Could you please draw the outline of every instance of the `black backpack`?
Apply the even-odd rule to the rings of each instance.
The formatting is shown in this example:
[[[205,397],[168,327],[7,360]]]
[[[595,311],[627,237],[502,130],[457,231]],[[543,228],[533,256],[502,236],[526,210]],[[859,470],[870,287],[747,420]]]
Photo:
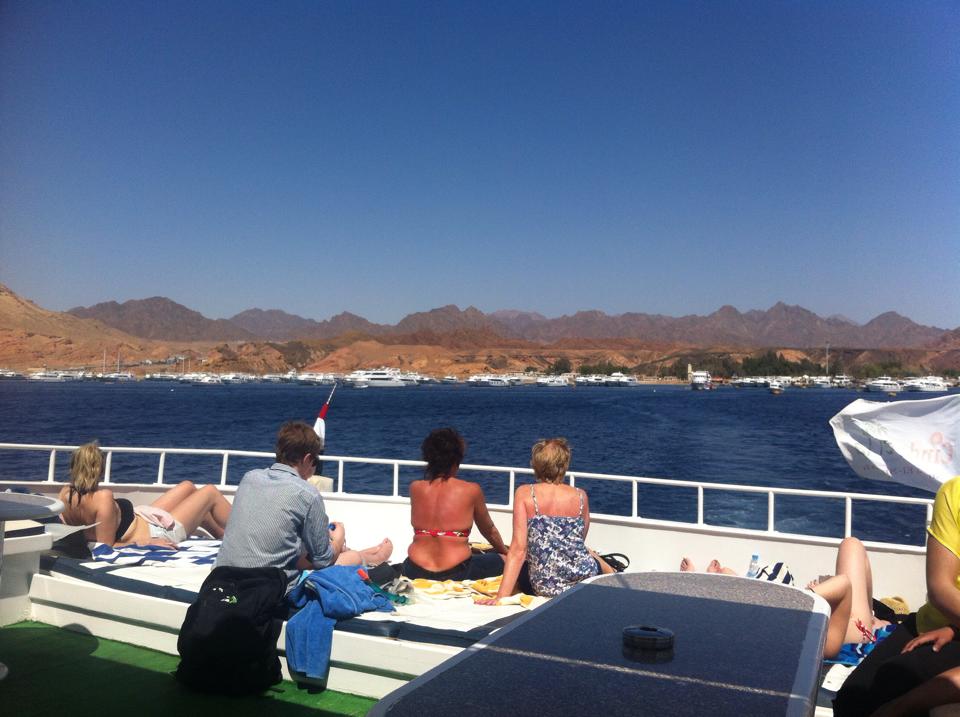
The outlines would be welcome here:
[[[258,693],[281,681],[281,669],[276,647],[286,612],[284,600],[288,580],[282,570],[275,568],[250,568],[216,567],[202,585],[195,601],[188,609],[179,634],[177,645],[181,660],[176,673],[177,680],[195,690],[208,693],[238,695]]]

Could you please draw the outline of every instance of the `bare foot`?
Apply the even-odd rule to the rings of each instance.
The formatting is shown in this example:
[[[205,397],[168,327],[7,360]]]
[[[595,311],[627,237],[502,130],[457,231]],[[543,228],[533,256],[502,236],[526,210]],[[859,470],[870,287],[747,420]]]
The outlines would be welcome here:
[[[683,556],[680,566],[680,571],[687,572],[694,572],[695,568],[693,564],[689,558]]]
[[[367,565],[372,567],[380,564],[388,560],[392,553],[393,545],[389,538],[385,538],[379,545],[367,549],[361,552]]]
[[[709,564],[705,572],[712,573],[720,573],[724,570],[717,559],[713,559]]]

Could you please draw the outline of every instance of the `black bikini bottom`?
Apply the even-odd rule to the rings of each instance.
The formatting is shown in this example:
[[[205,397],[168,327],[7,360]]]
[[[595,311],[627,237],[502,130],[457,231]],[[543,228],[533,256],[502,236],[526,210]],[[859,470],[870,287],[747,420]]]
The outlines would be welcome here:
[[[474,580],[492,577],[503,574],[504,562],[500,555],[496,553],[487,554],[475,555],[449,569],[441,571],[432,571],[422,568],[408,557],[404,561],[402,565],[402,575],[411,579],[421,578],[441,581],[448,580],[458,581],[467,579]]]

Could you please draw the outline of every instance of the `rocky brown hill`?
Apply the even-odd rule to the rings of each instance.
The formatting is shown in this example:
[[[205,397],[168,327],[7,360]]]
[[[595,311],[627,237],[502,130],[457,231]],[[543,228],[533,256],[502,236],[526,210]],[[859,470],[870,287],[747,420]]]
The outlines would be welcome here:
[[[212,320],[168,299],[156,297],[139,301],[109,302],[85,309],[71,309],[72,315],[95,319],[130,334],[148,339],[193,341],[327,339],[347,334],[377,337],[426,333],[433,335],[462,331],[549,344],[558,341],[624,339],[649,343],[707,346],[799,348],[830,345],[870,349],[899,348],[918,348],[935,345],[946,332],[938,328],[920,325],[895,312],[885,312],[862,326],[840,316],[824,318],[804,308],[778,303],[768,309],[741,312],[729,304],[706,316],[688,315],[679,317],[633,312],[615,315],[593,310],[548,319],[540,314],[512,310],[486,314],[471,306],[462,310],[454,304],[408,315],[395,325],[376,324],[347,311],[322,322],[276,310],[249,309],[227,320]]]
[[[66,312],[80,318],[96,319],[108,325],[132,335],[147,339],[174,341],[209,341],[242,340],[256,338],[255,334],[227,320],[206,318],[202,314],[164,297],[154,297],[141,300],[129,300],[121,304],[114,301],[102,303],[89,307],[76,307]]]
[[[886,312],[862,326],[840,317],[823,318],[801,307],[787,305],[781,302],[764,311],[756,310],[741,312],[731,306],[724,306],[708,316],[691,315],[680,317],[634,313],[611,315],[598,311],[586,311],[553,319],[533,318],[529,315],[497,317],[498,322],[512,335],[534,340],[553,341],[574,337],[591,338],[628,338],[648,341],[682,343],[701,346],[724,345],[743,347],[762,346],[804,347],[822,345],[828,342],[836,346],[851,346],[871,348],[909,348],[930,345],[944,335],[944,330],[920,325],[894,312]]]
[[[230,322],[261,338],[284,341],[299,338],[331,338],[349,333],[357,333],[376,335],[388,331],[390,327],[372,323],[360,316],[347,312],[342,312],[325,321],[316,321],[275,309],[269,310],[251,309],[229,318]]]

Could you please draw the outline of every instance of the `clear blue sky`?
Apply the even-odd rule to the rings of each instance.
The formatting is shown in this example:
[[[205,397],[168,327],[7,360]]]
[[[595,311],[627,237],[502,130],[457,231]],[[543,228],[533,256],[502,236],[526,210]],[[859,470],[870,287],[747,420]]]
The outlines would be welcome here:
[[[582,309],[704,315],[728,303],[743,310],[768,307],[779,300],[863,321],[892,308],[924,324],[960,326],[960,11],[957,2],[776,2],[276,2],[60,2],[4,0],[0,6],[0,282],[51,310],[162,294],[216,319],[253,307],[276,308],[320,320],[346,309],[382,323],[445,304],[535,310],[552,317]]]

